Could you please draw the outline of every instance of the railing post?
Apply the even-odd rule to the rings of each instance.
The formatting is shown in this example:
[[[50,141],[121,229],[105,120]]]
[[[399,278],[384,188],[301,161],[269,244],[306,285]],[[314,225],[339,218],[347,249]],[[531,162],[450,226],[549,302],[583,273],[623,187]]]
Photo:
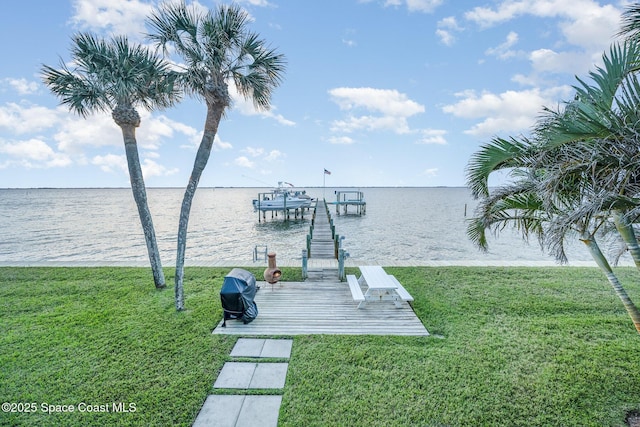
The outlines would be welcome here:
[[[303,280],[306,280],[308,276],[308,261],[307,252],[306,250],[302,250],[302,274]]]
[[[339,280],[343,282],[346,278],[345,271],[345,258],[349,256],[349,255],[344,249],[340,248],[339,250],[338,257],[338,266]]]

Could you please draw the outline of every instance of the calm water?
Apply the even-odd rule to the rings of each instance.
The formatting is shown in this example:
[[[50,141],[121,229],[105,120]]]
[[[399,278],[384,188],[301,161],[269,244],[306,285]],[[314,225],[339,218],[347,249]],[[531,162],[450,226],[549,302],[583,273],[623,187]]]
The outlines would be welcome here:
[[[131,190],[125,189],[22,189],[0,190],[0,262],[85,261],[120,261],[143,262],[147,260],[146,248]],[[552,261],[551,257],[541,252],[536,242],[527,245],[517,236],[507,231],[491,241],[489,253],[480,253],[466,238],[465,209],[470,216],[475,203],[465,188],[363,188],[368,206],[366,215],[337,215],[332,211],[337,232],[345,237],[343,245],[353,259],[383,259],[407,262],[496,260],[501,261]],[[238,189],[199,188],[195,197],[190,218],[186,261],[251,260],[254,245],[266,245],[280,257],[299,259],[309,230],[310,213],[303,218],[286,222],[267,213],[267,220],[260,223],[251,203],[263,189],[242,188]],[[183,189],[148,189],[148,197],[164,265],[174,264],[178,219]],[[311,188],[307,193],[313,197],[326,196],[327,201],[335,200],[334,189]],[[577,246],[571,252],[570,261],[591,260],[585,250]]]

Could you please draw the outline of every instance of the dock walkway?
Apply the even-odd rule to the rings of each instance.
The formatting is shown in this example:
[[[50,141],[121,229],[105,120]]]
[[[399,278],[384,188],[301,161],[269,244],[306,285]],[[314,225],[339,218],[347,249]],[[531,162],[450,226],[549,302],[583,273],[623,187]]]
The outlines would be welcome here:
[[[318,200],[315,210],[314,221],[312,227],[311,240],[309,254],[309,259],[337,259],[334,236],[331,227],[329,213],[326,204],[324,200]]]

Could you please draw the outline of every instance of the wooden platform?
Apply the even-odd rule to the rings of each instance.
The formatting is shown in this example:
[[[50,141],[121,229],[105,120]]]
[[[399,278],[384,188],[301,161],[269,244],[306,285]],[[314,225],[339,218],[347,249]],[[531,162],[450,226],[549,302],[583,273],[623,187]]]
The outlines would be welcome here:
[[[313,334],[380,335],[429,336],[428,331],[407,303],[403,303],[400,309],[389,301],[369,303],[363,308],[358,309],[346,282],[288,282],[278,283],[272,286],[265,282],[259,282],[260,289],[255,300],[258,307],[259,315],[254,321],[246,325],[236,320],[227,321],[227,328],[221,328],[222,320],[212,333],[249,336],[259,335],[282,336]]]

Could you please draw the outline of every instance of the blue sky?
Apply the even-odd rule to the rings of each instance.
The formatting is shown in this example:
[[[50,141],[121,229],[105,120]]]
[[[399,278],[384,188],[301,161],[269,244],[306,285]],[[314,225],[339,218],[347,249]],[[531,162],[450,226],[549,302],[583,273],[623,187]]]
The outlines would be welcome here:
[[[259,113],[239,97],[220,125],[215,147],[199,186],[271,186],[282,180],[302,186],[344,186],[464,186],[465,168],[471,154],[492,137],[527,134],[543,106],[555,107],[571,97],[575,76],[587,76],[613,41],[626,3],[585,0],[321,0],[247,0],[238,2],[252,15],[250,27],[288,59],[284,81],[274,94],[271,111]],[[125,34],[133,41],[144,43],[145,18],[157,2],[144,0],[56,0],[28,0],[5,5],[0,20],[0,43],[3,60],[0,69],[0,187],[129,187],[121,132],[107,113],[82,119],[61,106],[40,80],[41,64],[56,66],[69,59],[70,39],[76,31],[89,31],[98,35]],[[184,187],[188,179],[206,115],[204,105],[189,98],[173,109],[151,112],[140,111],[143,121],[136,133],[147,187]],[[199,0],[203,7],[215,8],[217,1]]]

